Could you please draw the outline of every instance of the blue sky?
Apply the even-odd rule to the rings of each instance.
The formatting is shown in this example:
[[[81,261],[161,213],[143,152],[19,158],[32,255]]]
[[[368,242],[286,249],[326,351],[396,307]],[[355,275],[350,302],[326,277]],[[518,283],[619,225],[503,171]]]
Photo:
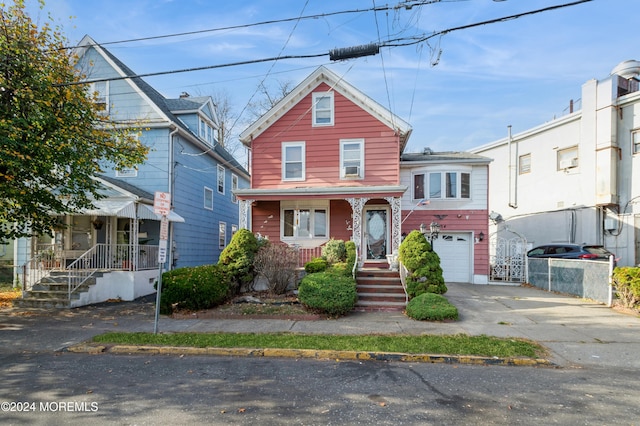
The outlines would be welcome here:
[[[250,101],[261,97],[255,92],[261,82],[274,89],[280,80],[297,84],[319,65],[325,65],[412,125],[414,130],[406,151],[419,151],[426,147],[439,151],[464,151],[506,137],[508,125],[512,125],[514,135],[567,113],[570,100],[580,98],[582,84],[591,78],[605,78],[617,64],[628,59],[640,59],[639,3],[635,0],[595,0],[582,4],[432,37],[428,42],[404,47],[384,47],[378,55],[331,63],[328,57],[286,60],[145,78],[166,97],[176,97],[185,91],[193,95],[226,94],[238,115]],[[379,0],[351,0],[347,2],[332,2],[324,0],[247,0],[243,2],[196,0],[49,0],[46,7],[71,42],[78,42],[86,33],[100,43],[242,25],[239,29],[199,33],[187,36],[105,45],[108,49],[139,74],[231,63],[287,55],[323,54],[330,50],[392,39],[429,35],[452,28],[572,2],[568,0],[443,0],[420,6],[378,12],[364,11],[371,8],[418,2],[383,3]],[[243,25],[266,21],[332,13],[347,10],[363,10],[359,12],[255,26]],[[251,118],[245,110],[233,131],[237,135],[247,126]],[[44,19],[32,11],[33,19]]]

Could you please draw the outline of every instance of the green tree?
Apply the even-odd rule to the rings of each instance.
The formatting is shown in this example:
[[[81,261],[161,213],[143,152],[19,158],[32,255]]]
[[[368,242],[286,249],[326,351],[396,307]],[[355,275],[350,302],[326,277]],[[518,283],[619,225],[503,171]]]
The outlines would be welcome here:
[[[128,128],[123,128],[109,118],[95,101],[86,84],[81,84],[85,78],[75,67],[75,58],[59,28],[51,19],[39,28],[27,14],[24,0],[14,0],[12,5],[0,4],[0,222],[2,226],[0,240],[48,232],[55,224],[57,216],[92,207],[92,199],[98,199],[98,182],[92,178],[106,167],[127,168],[143,162],[148,150]],[[45,3],[40,0],[40,8]]]

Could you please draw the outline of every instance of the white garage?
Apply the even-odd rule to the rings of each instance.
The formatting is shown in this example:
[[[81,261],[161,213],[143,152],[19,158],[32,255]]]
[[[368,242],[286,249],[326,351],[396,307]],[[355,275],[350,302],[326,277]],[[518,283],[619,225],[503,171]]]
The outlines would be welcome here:
[[[466,283],[473,282],[472,259],[472,246],[473,238],[471,233],[465,232],[453,233],[455,232],[443,232],[437,237],[433,243],[433,249],[439,255],[445,283],[452,282],[461,282]]]

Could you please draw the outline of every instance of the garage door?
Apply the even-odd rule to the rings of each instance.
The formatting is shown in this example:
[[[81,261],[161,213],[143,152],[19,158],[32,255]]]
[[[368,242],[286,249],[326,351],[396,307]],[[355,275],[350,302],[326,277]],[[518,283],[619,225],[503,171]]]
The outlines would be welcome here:
[[[445,282],[472,282],[471,259],[471,249],[472,237],[471,233],[441,233],[434,242],[433,248],[440,258]]]

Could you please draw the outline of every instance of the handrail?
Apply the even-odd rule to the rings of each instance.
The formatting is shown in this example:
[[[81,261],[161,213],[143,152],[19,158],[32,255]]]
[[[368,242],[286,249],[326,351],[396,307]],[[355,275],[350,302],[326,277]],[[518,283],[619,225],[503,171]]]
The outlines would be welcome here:
[[[354,280],[356,279],[358,262],[359,262],[359,255],[358,246],[359,245],[355,244],[355,257],[354,264],[352,270],[352,276]]]
[[[406,278],[409,272],[405,265],[402,262],[398,261],[399,269],[398,267],[402,286],[405,294],[405,303],[408,303],[409,299],[409,297],[407,289]]]

